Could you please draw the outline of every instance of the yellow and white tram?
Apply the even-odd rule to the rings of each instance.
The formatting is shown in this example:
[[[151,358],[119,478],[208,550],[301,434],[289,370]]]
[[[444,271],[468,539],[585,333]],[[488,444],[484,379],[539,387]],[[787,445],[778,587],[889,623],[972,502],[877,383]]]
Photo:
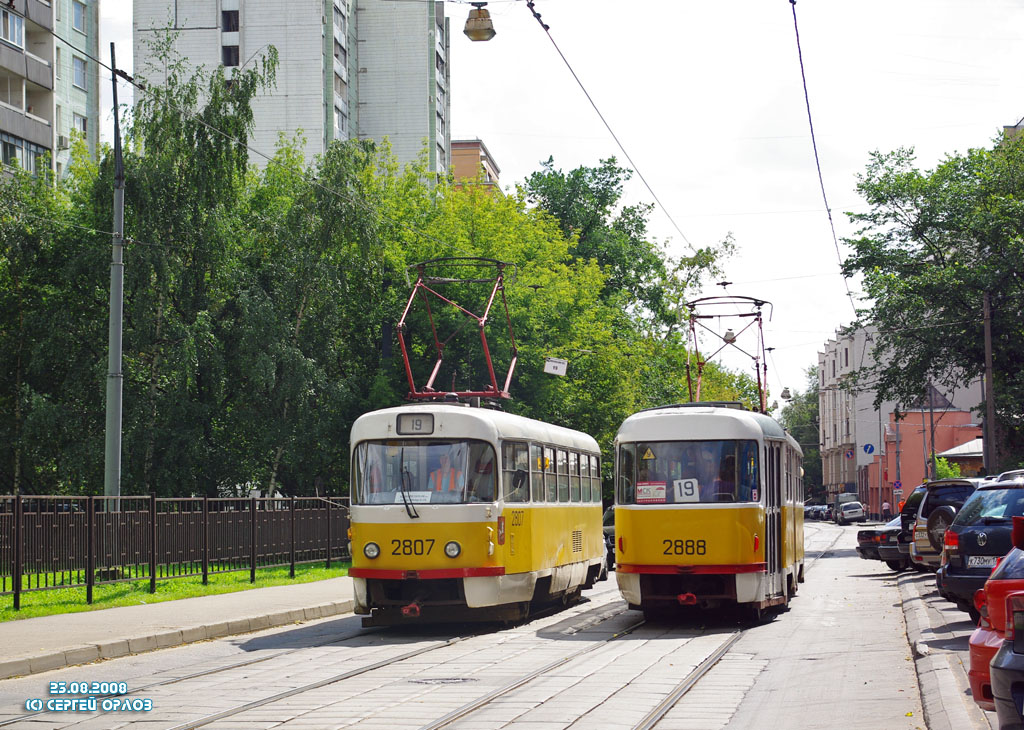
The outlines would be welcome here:
[[[632,608],[655,614],[675,605],[713,606],[737,603],[755,617],[766,607],[786,604],[803,578],[804,549],[801,453],[799,445],[774,419],[732,403],[693,403],[649,409],[632,415],[622,423],[615,440],[616,468],[616,576],[621,594]]]
[[[356,613],[366,615],[366,625],[391,624],[417,618],[428,621],[477,620],[517,620],[528,615],[531,605],[553,600],[571,601],[585,588],[606,576],[601,515],[600,451],[595,440],[586,434],[503,412],[457,403],[431,402],[364,413],[351,430],[352,497],[350,534]]]

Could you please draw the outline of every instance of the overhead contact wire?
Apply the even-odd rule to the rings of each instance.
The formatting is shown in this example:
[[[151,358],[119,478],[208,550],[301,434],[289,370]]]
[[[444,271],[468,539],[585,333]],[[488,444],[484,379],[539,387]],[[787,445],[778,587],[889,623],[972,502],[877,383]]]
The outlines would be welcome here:
[[[803,59],[796,13],[796,0],[789,0],[792,9],[795,35],[803,89],[808,120],[819,182],[835,248],[840,268],[843,262],[831,209],[828,202],[814,130],[804,63]],[[857,317],[857,308],[846,276],[844,276],[844,286],[849,300],[854,311],[854,316]]]

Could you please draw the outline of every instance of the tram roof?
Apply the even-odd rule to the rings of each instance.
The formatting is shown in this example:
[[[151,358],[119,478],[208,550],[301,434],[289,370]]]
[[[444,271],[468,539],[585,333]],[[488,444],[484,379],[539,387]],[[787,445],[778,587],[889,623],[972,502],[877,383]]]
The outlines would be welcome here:
[[[489,440],[508,439],[531,440],[596,452],[600,451],[597,441],[586,433],[522,416],[488,408],[475,407],[459,403],[417,403],[369,412],[359,417],[352,426],[351,439],[353,443],[365,439],[398,437],[395,426],[398,414],[430,412],[456,428],[459,437],[483,438]],[[436,438],[452,438],[452,428],[446,433],[440,428],[430,436]]]
[[[619,437],[646,434],[655,430],[660,431],[666,427],[665,419],[670,418],[676,424],[693,425],[693,433],[686,436],[693,438],[706,434],[705,438],[726,438],[730,431],[733,438],[747,435],[762,435],[770,438],[785,439],[798,449],[798,444],[774,419],[767,415],[745,410],[738,403],[730,402],[697,403],[675,404],[646,409],[626,418],[619,430]],[[718,422],[722,427],[708,430],[710,424]]]

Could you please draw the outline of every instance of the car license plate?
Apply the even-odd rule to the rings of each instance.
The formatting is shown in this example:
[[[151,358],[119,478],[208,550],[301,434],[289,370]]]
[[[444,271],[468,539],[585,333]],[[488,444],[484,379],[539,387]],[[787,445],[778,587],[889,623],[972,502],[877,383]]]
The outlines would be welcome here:
[[[967,567],[978,567],[993,568],[996,564],[997,560],[997,556],[968,556]]]

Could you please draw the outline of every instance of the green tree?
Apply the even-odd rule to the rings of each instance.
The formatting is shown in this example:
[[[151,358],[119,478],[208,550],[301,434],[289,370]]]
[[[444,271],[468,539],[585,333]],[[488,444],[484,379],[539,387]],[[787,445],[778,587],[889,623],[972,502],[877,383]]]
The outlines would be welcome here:
[[[945,457],[937,457],[935,461],[936,469],[936,479],[956,478],[961,476],[961,470],[960,465],[955,463],[951,464]]]
[[[802,392],[795,392],[787,407],[781,412],[780,422],[800,444],[803,451],[802,466],[804,470],[805,500],[824,501],[826,496],[822,478],[822,467],[818,437],[819,409],[818,366],[812,366],[806,370],[806,390]]]
[[[856,237],[846,241],[854,250],[843,266],[846,275],[861,275],[870,305],[862,315],[880,328],[875,357],[880,364],[860,379],[873,383],[879,401],[911,402],[920,398],[930,380],[950,391],[982,376],[984,367],[983,296],[991,294],[997,430],[1000,463],[1017,461],[1024,453],[1024,377],[1018,364],[1024,353],[1024,318],[1020,317],[1024,280],[1024,147],[1020,138],[1002,140],[992,149],[974,149],[963,155],[950,155],[931,171],[917,170],[913,150],[902,149],[886,154],[874,152],[857,188],[872,210],[850,217],[863,226]]]

